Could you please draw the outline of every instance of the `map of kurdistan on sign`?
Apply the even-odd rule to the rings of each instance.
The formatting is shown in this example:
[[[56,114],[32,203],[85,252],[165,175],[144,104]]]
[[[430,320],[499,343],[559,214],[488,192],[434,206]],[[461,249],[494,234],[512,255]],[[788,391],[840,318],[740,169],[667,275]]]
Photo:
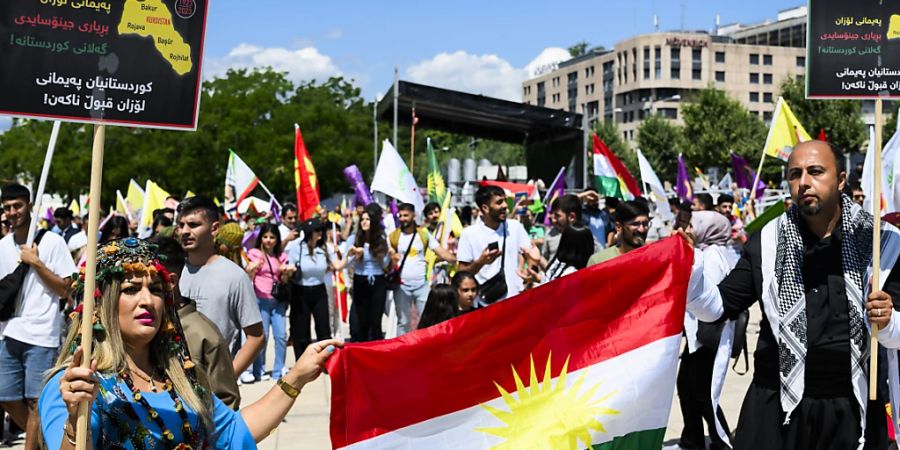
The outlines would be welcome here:
[[[191,49],[179,33],[175,30],[171,13],[161,0],[126,0],[121,21],[118,26],[118,33],[122,35],[135,34],[142,37],[150,37],[153,41],[155,47],[178,75],[183,75],[190,72],[192,68]]]

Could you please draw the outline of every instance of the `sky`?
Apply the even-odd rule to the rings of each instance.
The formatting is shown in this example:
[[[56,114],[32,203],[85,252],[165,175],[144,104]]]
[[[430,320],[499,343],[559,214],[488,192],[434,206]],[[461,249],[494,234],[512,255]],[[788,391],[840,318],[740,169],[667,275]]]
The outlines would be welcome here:
[[[535,66],[567,58],[566,48],[581,41],[610,48],[617,42],[639,34],[653,32],[653,15],[658,15],[660,31],[679,29],[712,30],[718,13],[722,25],[737,22],[748,24],[776,18],[778,11],[806,4],[801,0],[758,0],[751,2],[728,0],[667,0],[593,1],[571,0],[567,2],[466,0],[419,2],[345,0],[334,2],[256,0],[252,1],[220,0],[210,2],[202,75],[206,78],[224,74],[229,67],[269,66],[287,72],[292,81],[323,80],[336,74],[353,80],[367,99],[379,97],[390,88],[394,67],[398,68],[401,79],[446,88],[518,101],[521,94],[521,84]],[[9,127],[9,119],[0,117],[0,131]]]

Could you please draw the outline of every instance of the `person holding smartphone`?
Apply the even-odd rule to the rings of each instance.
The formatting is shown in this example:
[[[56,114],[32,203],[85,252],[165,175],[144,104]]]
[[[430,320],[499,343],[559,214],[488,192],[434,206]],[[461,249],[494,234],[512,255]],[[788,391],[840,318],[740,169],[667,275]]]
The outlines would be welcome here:
[[[459,270],[473,273],[482,289],[477,304],[482,306],[514,296],[524,289],[524,282],[529,276],[520,269],[525,259],[533,262],[540,260],[540,253],[532,243],[522,224],[515,220],[507,220],[507,208],[505,192],[497,186],[481,186],[475,194],[475,200],[482,217],[462,232],[458,247],[457,260],[459,264]]]

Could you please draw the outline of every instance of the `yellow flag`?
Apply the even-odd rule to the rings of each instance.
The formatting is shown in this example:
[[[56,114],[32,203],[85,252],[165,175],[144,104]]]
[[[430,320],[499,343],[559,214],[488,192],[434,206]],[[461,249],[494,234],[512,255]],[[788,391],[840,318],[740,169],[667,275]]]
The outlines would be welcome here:
[[[800,143],[811,140],[810,136],[803,127],[794,115],[786,101],[779,97],[771,123],[765,146],[765,154],[769,156],[778,158],[787,161],[794,147]]]
[[[138,212],[143,207],[144,201],[144,191],[135,180],[131,179],[127,190],[126,199],[127,205],[131,212]]]
[[[81,210],[79,203],[77,199],[73,199],[69,206],[69,210],[71,210],[73,214],[73,216],[79,216],[80,214],[80,208]]]
[[[183,198],[186,199],[191,197],[195,197],[197,195],[190,190],[188,190],[184,196]]]
[[[120,190],[116,190],[116,206],[115,210],[119,213],[128,217],[130,217],[130,213],[129,209],[127,205],[127,201],[124,199]]]
[[[141,220],[141,226],[145,227],[149,227],[152,225],[153,217],[153,211],[160,209],[165,208],[165,200],[170,194],[164,190],[151,180],[148,179],[145,192],[145,196]]]

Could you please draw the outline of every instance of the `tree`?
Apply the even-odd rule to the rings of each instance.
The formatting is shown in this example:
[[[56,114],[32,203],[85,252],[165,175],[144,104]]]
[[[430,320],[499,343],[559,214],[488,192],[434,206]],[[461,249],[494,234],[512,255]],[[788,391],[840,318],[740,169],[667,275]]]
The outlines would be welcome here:
[[[765,143],[767,128],[757,116],[748,112],[741,103],[730,97],[723,91],[708,86],[687,101],[681,110],[684,122],[684,156],[689,164],[704,168],[711,166],[727,166],[730,162],[729,155],[731,151],[745,157],[751,163],[758,161]],[[776,164],[768,164],[763,173],[772,176],[780,173],[780,167]]]
[[[824,129],[829,141],[839,146],[847,151],[856,152],[860,151],[864,143],[868,138],[866,127],[861,118],[861,102],[852,100],[806,100],[805,95],[805,87],[802,82],[789,77],[781,84],[781,95],[809,134],[815,139],[818,135],[820,130]]]
[[[597,135],[623,163],[632,175],[636,177],[639,175],[639,166],[636,153],[625,142],[615,122],[611,121],[598,121],[594,127],[594,131]],[[592,146],[588,149],[592,153]]]
[[[683,132],[681,127],[674,124],[670,121],[657,114],[651,116],[643,121],[638,130],[638,146],[658,175],[663,180],[676,180],[677,165],[673,164],[683,147]]]
[[[573,58],[578,57],[583,55],[588,51],[589,43],[585,41],[581,41],[569,47],[568,50],[570,54]]]

